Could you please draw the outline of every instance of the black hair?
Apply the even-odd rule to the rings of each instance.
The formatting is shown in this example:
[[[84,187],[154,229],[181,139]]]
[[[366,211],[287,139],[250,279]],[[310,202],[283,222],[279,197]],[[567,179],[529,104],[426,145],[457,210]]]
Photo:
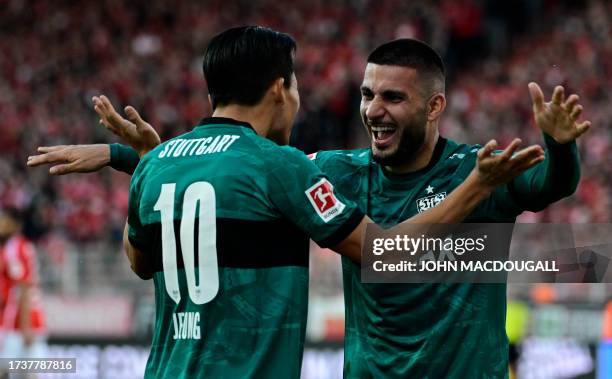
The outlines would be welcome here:
[[[260,101],[271,84],[279,78],[284,78],[284,85],[287,89],[291,84],[291,78],[294,71],[294,59],[296,48],[296,42],[290,35],[259,26],[244,26],[229,29],[213,37],[209,44],[204,57],[203,66],[204,76],[207,83],[213,109],[220,105],[234,104],[247,105],[255,105]]]
[[[445,67],[442,59],[438,53],[430,46],[424,42],[414,39],[405,38],[403,39],[398,39],[382,44],[372,51],[368,57],[367,62],[380,65],[390,65],[408,67],[412,68],[418,71],[421,77],[428,82],[431,89],[444,91],[445,73]],[[439,83],[437,89],[435,81]]]

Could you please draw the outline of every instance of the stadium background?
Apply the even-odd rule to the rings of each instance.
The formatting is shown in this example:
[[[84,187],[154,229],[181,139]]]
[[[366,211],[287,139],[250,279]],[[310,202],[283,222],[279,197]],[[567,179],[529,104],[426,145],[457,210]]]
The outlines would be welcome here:
[[[119,245],[127,208],[128,175],[106,169],[97,174],[50,177],[45,169],[25,169],[25,160],[40,145],[117,142],[115,138],[98,125],[90,101],[92,95],[107,94],[116,105],[132,104],[167,138],[183,133],[209,111],[201,70],[201,58],[208,39],[216,32],[239,24],[260,24],[291,33],[299,44],[297,71],[302,104],[291,143],[305,151],[362,146],[368,142],[358,115],[359,89],[367,53],[380,42],[399,37],[416,37],[431,43],[443,56],[448,67],[447,108],[441,122],[442,135],[460,141],[482,143],[493,137],[504,145],[517,135],[530,142],[542,141],[532,122],[527,82],[538,81],[549,96],[555,84],[563,84],[567,90],[580,94],[586,117],[593,121],[594,128],[580,140],[583,175],[577,194],[539,213],[521,215],[520,222],[610,223],[612,168],[609,151],[612,140],[612,1],[516,0],[512,1],[476,0],[405,1],[377,0],[300,0],[285,4],[274,0],[190,1],[136,1],[0,0],[0,203],[5,206],[15,206],[27,212],[26,233],[36,241],[53,355],[77,356],[80,378],[132,378],[142,374],[154,313],[152,285],[132,275]],[[601,345],[604,326],[611,330],[612,318],[604,325],[604,306],[612,297],[612,285],[509,286],[509,297],[529,322],[518,378],[612,378],[612,347]],[[304,378],[340,378],[343,310],[339,259],[313,245],[307,353],[304,362]]]

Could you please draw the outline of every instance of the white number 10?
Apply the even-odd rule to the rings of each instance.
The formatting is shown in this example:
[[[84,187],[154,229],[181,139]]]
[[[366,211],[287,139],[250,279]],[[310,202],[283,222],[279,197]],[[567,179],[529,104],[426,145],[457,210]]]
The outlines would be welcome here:
[[[200,305],[211,301],[217,293],[219,288],[219,282],[216,243],[216,213],[215,190],[209,182],[195,182],[188,186],[184,194],[182,215],[180,227],[180,241],[189,297],[193,303]],[[162,256],[165,286],[168,295],[178,304],[181,299],[177,268],[176,244],[174,226],[174,202],[176,183],[167,183],[162,185],[160,195],[154,207],[155,211],[161,212]],[[199,202],[198,255],[198,272],[199,284],[196,284],[194,253],[195,212]]]

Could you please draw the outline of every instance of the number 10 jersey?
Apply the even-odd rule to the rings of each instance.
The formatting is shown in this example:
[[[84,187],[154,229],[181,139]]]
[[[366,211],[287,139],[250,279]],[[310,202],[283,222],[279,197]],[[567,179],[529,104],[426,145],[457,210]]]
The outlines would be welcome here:
[[[145,375],[149,378],[298,378],[300,374],[306,324],[308,293],[308,236],[324,247],[333,246],[346,238],[364,217],[354,203],[338,194],[324,175],[301,151],[275,143],[257,135],[248,124],[229,119],[208,118],[192,131],[162,144],[142,158],[132,178],[129,201],[128,232],[130,243],[150,258],[155,286],[156,316],[154,335]]]

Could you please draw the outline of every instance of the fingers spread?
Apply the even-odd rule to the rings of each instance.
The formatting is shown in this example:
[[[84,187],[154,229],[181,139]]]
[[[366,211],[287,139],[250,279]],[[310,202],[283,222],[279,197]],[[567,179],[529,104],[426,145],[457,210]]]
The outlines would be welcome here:
[[[531,82],[528,86],[529,90],[532,100],[534,108],[537,111],[541,111],[544,107],[544,95],[541,89],[537,83],[533,82]]]

